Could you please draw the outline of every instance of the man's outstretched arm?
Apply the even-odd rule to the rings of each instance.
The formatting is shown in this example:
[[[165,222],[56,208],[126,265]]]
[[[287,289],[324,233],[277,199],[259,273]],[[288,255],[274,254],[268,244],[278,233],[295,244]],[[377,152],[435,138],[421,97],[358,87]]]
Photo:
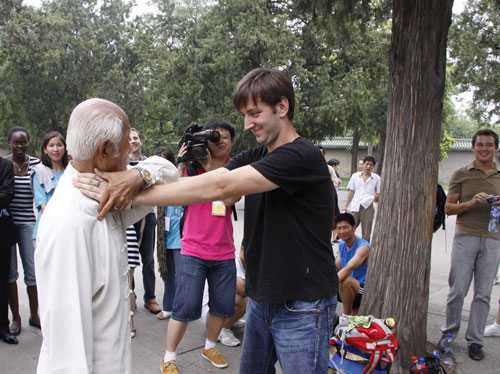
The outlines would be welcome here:
[[[230,171],[224,168],[220,168],[197,176],[182,178],[178,181],[170,184],[158,185],[142,192],[134,198],[135,193],[131,193],[143,182],[141,177],[135,170],[113,173],[105,173],[96,171],[101,179],[107,181],[106,187],[98,181],[94,182],[95,177],[86,175],[73,182],[85,195],[100,202],[100,210],[98,218],[102,219],[112,208],[124,208],[133,200],[133,205],[145,205],[149,206],[162,205],[185,205],[218,200],[227,201],[229,205],[244,195],[269,191],[278,188],[276,184],[267,179],[253,167],[248,165]]]
[[[221,200],[235,200],[244,195],[269,191],[278,188],[278,186],[266,178],[251,166],[245,166],[230,171],[224,168],[220,168],[197,176],[187,178],[183,178],[179,181],[168,185],[160,185],[143,192],[134,199],[134,204],[143,205],[186,205],[210,201]]]

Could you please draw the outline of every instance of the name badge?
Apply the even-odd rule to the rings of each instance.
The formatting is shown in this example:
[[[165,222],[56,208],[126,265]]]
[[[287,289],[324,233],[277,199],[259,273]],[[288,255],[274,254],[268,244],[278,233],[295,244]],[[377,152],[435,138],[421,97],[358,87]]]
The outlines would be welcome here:
[[[165,232],[168,232],[170,227],[170,218],[169,216],[165,216],[164,223],[165,224],[164,228]]]
[[[211,212],[213,216],[225,216],[226,214],[226,207],[222,201],[213,201],[212,203],[212,207]]]

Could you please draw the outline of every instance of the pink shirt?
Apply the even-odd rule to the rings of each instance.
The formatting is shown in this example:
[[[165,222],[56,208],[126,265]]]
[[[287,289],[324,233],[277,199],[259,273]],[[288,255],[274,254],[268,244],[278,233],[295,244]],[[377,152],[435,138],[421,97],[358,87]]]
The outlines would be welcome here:
[[[206,260],[229,260],[235,258],[235,250],[233,238],[233,230],[231,218],[232,211],[230,207],[226,207],[226,212],[225,216],[216,216],[212,215],[212,202],[208,203],[189,205],[185,213],[181,250],[181,254],[197,257]]]

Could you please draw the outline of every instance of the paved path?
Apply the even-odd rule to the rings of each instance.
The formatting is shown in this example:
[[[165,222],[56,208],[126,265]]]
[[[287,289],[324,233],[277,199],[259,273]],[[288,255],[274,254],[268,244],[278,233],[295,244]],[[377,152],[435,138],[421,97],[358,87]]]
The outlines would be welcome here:
[[[449,218],[446,233],[441,230],[435,234],[433,244],[430,297],[428,328],[428,338],[430,342],[435,342],[440,338],[439,329],[444,319],[444,305],[447,293],[447,279],[449,268],[449,262],[454,226],[454,218]],[[159,373],[159,363],[162,358],[164,349],[165,321],[159,321],[139,304],[136,320],[137,336],[132,342],[133,352],[133,373],[138,374]],[[19,283],[20,288],[23,323],[23,329],[18,346],[10,346],[0,342],[0,373],[30,374],[34,373],[41,340],[41,335],[39,331],[27,326],[28,306],[23,284]],[[202,324],[198,321],[191,324],[186,335],[179,348],[178,362],[183,374],[218,373],[232,374],[237,373],[240,354],[240,348],[228,348],[220,345],[220,349],[229,361],[230,367],[222,371],[211,367],[199,354],[204,341],[204,329]],[[486,357],[484,361],[478,363],[469,359],[466,353],[466,346],[463,336],[468,316],[471,295],[468,296],[464,306],[463,319],[464,325],[457,341],[456,347],[458,366],[456,373],[463,374],[500,374],[500,338],[485,338],[485,347]],[[493,291],[490,315],[487,323],[493,322],[497,301],[500,297],[500,286],[495,286]],[[241,241],[243,213],[239,205],[239,221],[235,223],[235,240],[238,245]],[[157,294],[162,294],[163,286],[157,276]],[[142,286],[138,280],[138,296],[142,298]],[[241,335],[242,331],[237,331],[237,335]]]

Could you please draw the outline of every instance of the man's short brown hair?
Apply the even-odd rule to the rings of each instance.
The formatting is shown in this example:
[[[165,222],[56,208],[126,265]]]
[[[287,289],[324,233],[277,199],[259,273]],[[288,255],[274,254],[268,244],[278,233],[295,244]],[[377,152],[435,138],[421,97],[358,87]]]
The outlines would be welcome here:
[[[287,72],[274,69],[260,68],[256,68],[245,75],[237,84],[236,89],[233,95],[233,103],[237,110],[241,110],[251,99],[256,105],[259,100],[266,104],[273,106],[279,103],[282,98],[287,98],[289,106],[287,116],[291,120],[293,119],[295,102],[294,91],[291,81]]]
[[[499,138],[497,134],[497,133],[490,129],[486,128],[485,129],[481,129],[479,130],[473,135],[472,140],[472,147],[474,147],[478,136],[488,136],[493,137],[495,145],[495,148],[498,149],[499,143]]]

